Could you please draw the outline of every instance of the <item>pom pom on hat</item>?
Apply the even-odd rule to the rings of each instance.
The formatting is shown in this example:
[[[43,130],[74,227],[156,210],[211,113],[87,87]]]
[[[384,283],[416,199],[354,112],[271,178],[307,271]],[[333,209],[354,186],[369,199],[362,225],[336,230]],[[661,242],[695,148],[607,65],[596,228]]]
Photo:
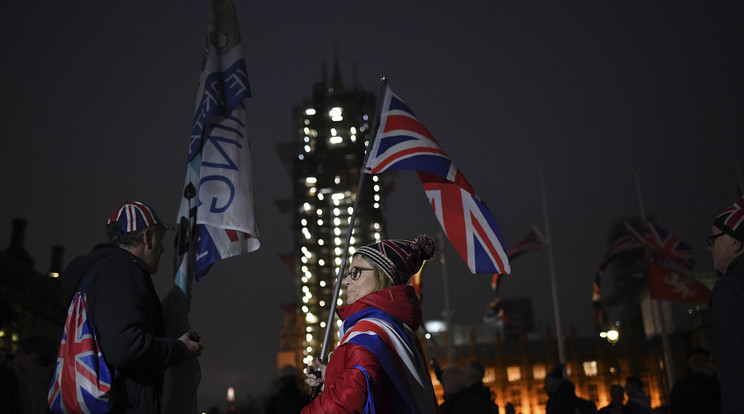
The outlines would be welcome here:
[[[414,241],[400,240],[385,240],[362,247],[356,251],[356,254],[362,254],[381,268],[390,280],[393,285],[405,285],[412,276],[418,272],[425,261],[431,259],[437,250],[433,239],[426,235],[419,235]]]
[[[733,238],[743,243],[744,243],[744,196],[742,196],[732,205],[726,209],[716,217],[713,223],[716,227]]]

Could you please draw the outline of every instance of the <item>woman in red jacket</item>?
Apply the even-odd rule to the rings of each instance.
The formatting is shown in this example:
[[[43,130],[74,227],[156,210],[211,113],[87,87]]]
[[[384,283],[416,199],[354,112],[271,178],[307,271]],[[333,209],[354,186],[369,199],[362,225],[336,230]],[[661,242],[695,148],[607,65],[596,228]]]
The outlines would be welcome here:
[[[387,240],[365,246],[356,251],[344,281],[347,292],[347,305],[338,308],[337,313],[343,322],[340,332],[340,344],[332,354],[322,379],[311,374],[306,382],[313,386],[323,382],[323,392],[302,410],[302,414],[323,413],[358,413],[367,412],[388,413],[437,413],[437,404],[423,351],[416,335],[422,316],[419,300],[413,288],[406,283],[435,252],[435,244],[430,237],[421,234],[415,241]]]

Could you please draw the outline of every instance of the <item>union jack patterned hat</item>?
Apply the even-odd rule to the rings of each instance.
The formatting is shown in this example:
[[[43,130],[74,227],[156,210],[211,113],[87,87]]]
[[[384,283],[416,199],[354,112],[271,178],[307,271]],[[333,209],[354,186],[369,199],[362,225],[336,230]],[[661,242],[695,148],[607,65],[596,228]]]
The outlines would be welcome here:
[[[434,241],[428,235],[420,235],[414,241],[402,240],[386,240],[374,243],[364,246],[357,250],[355,254],[361,254],[380,267],[385,273],[393,285],[405,285],[411,277],[420,270],[425,260],[429,260],[434,256],[436,249]]]
[[[725,233],[739,241],[744,243],[744,196],[742,196],[731,206],[726,209],[720,214],[716,218],[713,223],[718,228]]]
[[[161,221],[154,210],[146,204],[138,201],[127,201],[110,215],[107,222],[107,233],[110,238],[123,234],[147,228],[154,225],[161,225],[167,229],[173,229],[173,227],[166,224]]]

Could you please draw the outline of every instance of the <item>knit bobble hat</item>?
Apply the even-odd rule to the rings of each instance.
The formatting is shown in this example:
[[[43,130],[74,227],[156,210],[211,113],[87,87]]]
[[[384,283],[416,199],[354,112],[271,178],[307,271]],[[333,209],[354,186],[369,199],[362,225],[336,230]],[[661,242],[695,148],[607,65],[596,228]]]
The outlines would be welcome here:
[[[735,239],[743,243],[744,243],[744,196],[742,196],[731,206],[726,209],[714,219],[713,224],[723,232]]]
[[[419,235],[414,241],[402,240],[386,240],[370,244],[362,247],[356,251],[356,254],[362,254],[371,261],[382,269],[393,285],[405,285],[411,277],[419,271],[425,261],[430,259],[434,256],[436,249],[433,239],[426,235]]]

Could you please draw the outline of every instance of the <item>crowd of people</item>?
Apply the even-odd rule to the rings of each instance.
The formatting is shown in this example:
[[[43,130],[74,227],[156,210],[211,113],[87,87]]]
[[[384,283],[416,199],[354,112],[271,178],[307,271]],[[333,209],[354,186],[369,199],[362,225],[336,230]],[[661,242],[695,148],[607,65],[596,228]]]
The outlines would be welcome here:
[[[424,352],[416,333],[423,320],[420,301],[408,282],[436,252],[435,242],[424,234],[412,240],[383,240],[362,247],[355,251],[342,286],[346,289],[346,304],[335,311],[342,322],[339,343],[327,364],[318,360],[304,382],[307,386],[322,390],[316,398],[310,398],[302,387],[296,367],[281,368],[278,392],[265,403],[267,414],[352,412],[361,413],[500,413],[494,394],[483,382],[485,370],[481,363],[471,360],[465,367],[448,366],[442,370],[434,358],[430,361],[444,392],[444,403],[438,405]],[[199,356],[204,348],[195,332],[185,332],[178,338],[165,337],[163,312],[151,278],[158,268],[165,232],[172,228],[162,222],[151,207],[141,202],[126,202],[109,217],[106,228],[108,243],[96,246],[90,253],[72,261],[61,277],[64,294],[68,300],[85,285],[91,315],[106,363],[117,373],[111,385],[113,413],[160,413],[164,369]],[[707,349],[693,348],[688,352],[688,372],[672,387],[670,407],[656,410],[665,413],[737,413],[744,404],[744,359],[739,357],[744,345],[744,330],[731,328],[744,325],[744,196],[716,217],[707,243],[716,268],[723,276],[713,289],[712,302],[718,375],[712,370]],[[21,341],[14,357],[0,351],[0,387],[5,395],[0,402],[0,413],[49,413],[47,394],[56,358],[56,344],[42,338],[28,338]],[[622,413],[643,414],[654,413],[640,378],[630,377],[610,388],[611,402],[598,410],[595,404],[577,396],[574,385],[566,376],[560,363],[545,377],[544,388],[548,396],[546,414]],[[516,406],[508,402],[504,412],[514,414]]]

